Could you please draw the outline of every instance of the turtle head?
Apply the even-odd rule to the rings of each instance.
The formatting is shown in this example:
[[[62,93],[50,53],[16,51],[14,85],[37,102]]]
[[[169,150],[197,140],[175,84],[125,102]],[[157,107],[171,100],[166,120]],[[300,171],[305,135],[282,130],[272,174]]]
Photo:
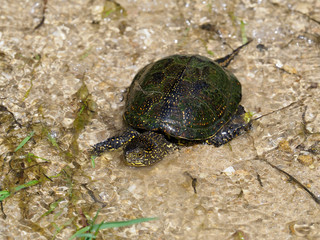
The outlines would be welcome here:
[[[165,155],[167,155],[170,145],[161,134],[156,133],[152,132],[146,132],[133,138],[124,148],[125,164],[135,167],[141,167],[150,166],[162,160]]]

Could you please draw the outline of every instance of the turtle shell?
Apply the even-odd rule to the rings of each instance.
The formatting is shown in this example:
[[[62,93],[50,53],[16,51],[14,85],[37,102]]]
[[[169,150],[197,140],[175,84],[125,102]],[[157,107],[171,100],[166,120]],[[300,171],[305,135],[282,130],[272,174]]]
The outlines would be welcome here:
[[[233,74],[210,59],[199,55],[172,55],[147,65],[137,73],[129,89],[125,109],[124,118],[128,125],[134,128],[155,131],[160,131],[176,138],[192,140],[205,140],[215,135],[232,117],[236,113],[241,97],[241,84]]]

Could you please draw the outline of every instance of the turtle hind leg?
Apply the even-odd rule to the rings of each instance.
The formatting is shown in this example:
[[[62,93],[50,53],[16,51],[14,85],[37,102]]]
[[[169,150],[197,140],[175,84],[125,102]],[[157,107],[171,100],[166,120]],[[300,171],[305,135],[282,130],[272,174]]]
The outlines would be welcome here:
[[[128,128],[124,133],[118,136],[111,137],[104,141],[96,144],[91,148],[93,148],[91,152],[94,155],[98,156],[102,153],[109,150],[113,150],[117,149],[121,147],[125,144],[129,142],[140,133],[135,130],[130,128]]]
[[[243,115],[245,112],[243,106],[239,105],[238,109],[236,113],[233,117],[226,125],[222,127],[220,131],[218,132],[213,136],[207,140],[206,141],[207,144],[211,144],[215,146],[216,147],[218,147],[229,142],[230,141],[234,138],[242,134],[246,131],[251,128],[252,125],[250,121],[249,123],[244,120]]]
[[[223,67],[227,67],[238,53],[239,53],[242,48],[252,42],[252,39],[249,40],[244,44],[240,46],[234,50],[233,51],[232,53],[222,58],[220,58],[215,60],[213,60],[221,66]]]
[[[150,131],[148,131],[143,133],[136,137],[131,141],[124,147],[125,163],[130,166],[137,167],[141,167],[150,166],[160,161],[172,150],[176,149],[176,145],[168,141],[162,134]]]

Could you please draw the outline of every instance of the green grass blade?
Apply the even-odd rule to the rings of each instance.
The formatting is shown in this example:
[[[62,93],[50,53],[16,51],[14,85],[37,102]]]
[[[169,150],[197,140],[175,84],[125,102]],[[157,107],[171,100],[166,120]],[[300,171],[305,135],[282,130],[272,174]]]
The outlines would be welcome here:
[[[245,26],[246,24],[245,22],[241,20],[240,25],[241,35],[242,39],[242,43],[244,44],[248,42],[248,39],[247,38]]]
[[[140,219],[135,219],[126,221],[112,222],[106,222],[102,224],[94,224],[92,228],[92,231],[97,231],[99,228],[99,230],[109,228],[121,227],[128,226],[134,224],[150,221],[158,219],[156,218],[138,218]]]
[[[54,211],[59,205],[59,204],[62,200],[63,199],[58,199],[57,201],[50,204],[50,209],[46,212],[43,214],[42,214],[40,218],[44,217],[48,215]]]
[[[50,162],[50,160],[37,156],[32,153],[28,153],[26,156],[26,158],[28,162],[32,162],[33,160],[33,158],[38,159],[40,159],[46,162]]]
[[[20,190],[28,187],[33,186],[39,183],[41,181],[37,180],[33,180],[28,182],[18,186],[14,188],[15,192],[16,192]]]
[[[31,181],[30,181],[21,185],[15,187],[11,192],[7,190],[0,191],[0,201],[1,201],[10,196],[16,192],[21,190],[25,188],[33,186],[39,183],[45,181],[43,180],[33,180]],[[55,178],[60,176],[62,174],[57,174],[59,175],[49,176],[49,178]]]
[[[54,147],[59,148],[58,144],[57,143],[55,138],[51,136],[52,135],[48,133],[47,136],[49,141]]]
[[[71,240],[78,237],[84,236],[83,234],[88,231],[90,230],[92,232],[96,232],[96,231],[108,228],[123,227],[128,226],[134,224],[150,221],[158,219],[156,218],[138,218],[140,219],[135,219],[126,221],[112,222],[103,222],[99,224],[94,224],[90,226],[85,227],[76,232],[76,233],[69,238],[69,240]],[[90,235],[86,236],[89,237],[89,236]]]
[[[6,198],[10,196],[10,192],[6,190],[2,190],[4,191],[0,191],[0,201],[2,201]]]
[[[81,236],[79,235],[83,234],[88,231],[91,227],[92,226],[89,226],[85,227],[79,230],[73,235],[68,239],[71,240],[75,238]]]
[[[17,151],[25,145],[30,139],[34,135],[35,131],[32,131],[19,145],[14,151],[15,153]]]
[[[95,160],[96,156],[91,156],[91,159],[92,167],[95,168]]]
[[[85,240],[89,239],[92,239],[97,237],[95,236],[91,233],[84,233],[82,234],[81,234],[77,236],[79,238],[84,237],[87,239]]]

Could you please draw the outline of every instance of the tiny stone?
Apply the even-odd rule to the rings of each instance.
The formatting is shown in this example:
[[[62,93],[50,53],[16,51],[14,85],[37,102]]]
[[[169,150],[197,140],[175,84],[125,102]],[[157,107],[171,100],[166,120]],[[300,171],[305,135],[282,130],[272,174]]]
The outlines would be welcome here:
[[[312,156],[308,155],[299,155],[298,157],[298,161],[302,164],[306,166],[310,166],[313,162],[314,161]]]
[[[285,152],[289,152],[289,153],[293,151],[291,149],[289,143],[289,142],[285,140],[281,140],[278,145],[279,149]]]

